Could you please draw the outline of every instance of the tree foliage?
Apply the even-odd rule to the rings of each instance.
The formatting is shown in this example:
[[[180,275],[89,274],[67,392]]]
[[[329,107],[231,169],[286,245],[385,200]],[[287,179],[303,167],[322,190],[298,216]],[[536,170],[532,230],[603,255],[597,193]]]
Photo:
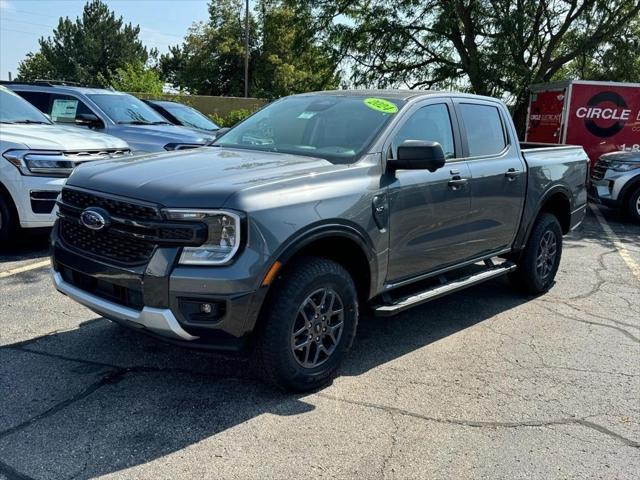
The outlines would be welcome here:
[[[138,38],[140,28],[131,24],[125,24],[122,17],[116,18],[114,13],[100,0],[91,0],[85,4],[82,16],[73,21],[68,18],[60,18],[57,27],[53,32],[53,37],[39,39],[40,51],[28,54],[18,67],[18,79],[27,81],[39,78],[73,81],[83,84],[94,85],[109,85],[117,69],[124,68],[128,64],[134,65],[146,62],[149,56],[148,51]]]
[[[148,93],[155,97],[162,95],[164,83],[160,76],[159,72],[153,68],[145,66],[141,61],[136,63],[128,64],[121,68],[117,68],[113,76],[110,84],[114,89],[127,92]]]
[[[244,89],[244,21],[242,0],[222,0],[211,2],[208,7],[209,21],[193,24],[182,45],[170,47],[169,52],[160,57],[160,68],[169,83],[188,92],[206,95],[219,95],[242,96]],[[249,46],[251,58],[255,59],[256,24],[255,19],[250,17],[250,41]]]
[[[314,89],[333,88],[338,84],[337,70],[338,60],[331,49],[322,44],[313,28],[315,24],[311,8],[290,0],[260,0],[257,5],[257,13],[250,11],[249,26],[249,74],[251,95],[270,98]],[[244,61],[245,53],[244,2],[240,0],[220,0],[209,3],[209,21],[193,25],[182,45],[171,47],[170,52],[160,57],[160,67],[169,82],[182,89],[199,94],[241,96],[244,92]]]
[[[328,29],[342,56],[350,62],[355,85],[380,86],[406,85],[410,88],[456,88],[487,95],[508,97],[514,108],[514,116],[519,127],[523,129],[529,85],[548,81],[581,56],[601,52],[608,41],[619,36],[621,29],[640,15],[640,2],[633,0],[402,0],[391,2],[383,0],[306,1],[315,7],[320,26]],[[609,56],[616,57],[617,51],[612,47]]]

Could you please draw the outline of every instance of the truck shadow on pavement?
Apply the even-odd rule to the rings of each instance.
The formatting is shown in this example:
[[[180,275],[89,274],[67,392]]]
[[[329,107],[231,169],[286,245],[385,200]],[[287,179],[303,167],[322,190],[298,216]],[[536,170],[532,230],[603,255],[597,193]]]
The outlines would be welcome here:
[[[146,463],[180,450],[261,415],[291,416],[311,411],[315,407],[304,401],[305,395],[288,395],[277,392],[262,384],[252,375],[246,360],[176,347],[121,328],[102,318],[83,323],[78,329],[55,333],[0,348],[0,380],[5,393],[0,421],[0,473],[10,478],[91,478]],[[527,301],[508,287],[506,280],[497,280],[436,301],[390,319],[382,319],[365,316],[361,321],[355,344],[340,373],[341,377],[357,376],[478,323]],[[227,445],[213,440],[208,451],[211,456],[224,456]]]

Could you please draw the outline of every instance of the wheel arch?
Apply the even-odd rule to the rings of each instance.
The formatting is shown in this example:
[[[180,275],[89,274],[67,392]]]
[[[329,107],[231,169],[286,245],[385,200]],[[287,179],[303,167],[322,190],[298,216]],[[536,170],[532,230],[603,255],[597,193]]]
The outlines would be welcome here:
[[[263,285],[260,289],[266,289],[264,296],[256,316],[256,322],[252,333],[248,342],[253,343],[264,327],[263,311],[268,306],[273,293],[289,268],[295,268],[296,263],[304,257],[311,256],[325,258],[335,261],[344,267],[351,275],[355,284],[359,300],[363,302],[371,298],[374,294],[378,274],[373,245],[369,238],[355,226],[345,223],[327,223],[319,225],[315,225],[293,236],[277,251],[267,269],[262,276],[264,280],[275,265],[279,264],[277,273],[273,279],[268,285]]]
[[[551,190],[541,199],[534,221],[543,213],[551,213],[557,218],[561,226],[563,234],[569,233],[571,226],[571,195],[568,190],[561,186],[558,186]]]
[[[626,207],[631,195],[636,191],[636,189],[640,187],[640,174],[634,177],[629,181],[625,184],[620,193],[620,197],[621,203],[622,208],[626,208]]]
[[[316,256],[333,260],[342,265],[351,274],[358,289],[359,298],[363,300],[370,298],[377,279],[377,268],[373,245],[369,237],[356,226],[346,223],[336,223],[315,225],[295,235],[286,242],[274,256],[274,263],[279,262],[281,266],[280,272],[284,272],[299,259],[305,256]]]

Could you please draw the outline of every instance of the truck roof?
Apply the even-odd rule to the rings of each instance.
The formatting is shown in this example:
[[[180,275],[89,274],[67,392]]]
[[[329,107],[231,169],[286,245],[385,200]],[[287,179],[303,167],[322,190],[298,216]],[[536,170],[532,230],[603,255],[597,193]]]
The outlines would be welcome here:
[[[495,102],[500,100],[493,97],[450,91],[428,90],[392,89],[349,89],[345,90],[333,90],[310,92],[298,94],[297,96],[314,95],[343,96],[381,97],[407,101],[432,96],[462,97],[489,100]]]
[[[84,94],[105,94],[122,95],[126,92],[121,92],[110,89],[101,88],[99,87],[79,86],[71,84],[59,83],[44,81],[27,82],[13,81],[0,81],[0,84],[7,86],[12,89],[17,87],[18,90],[35,91],[40,91],[44,89],[55,89],[55,91],[64,92],[74,92]]]

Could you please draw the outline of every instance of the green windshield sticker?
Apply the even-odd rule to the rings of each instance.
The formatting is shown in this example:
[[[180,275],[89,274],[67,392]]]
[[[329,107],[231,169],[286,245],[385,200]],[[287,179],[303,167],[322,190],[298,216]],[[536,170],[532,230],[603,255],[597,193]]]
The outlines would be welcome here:
[[[364,100],[365,105],[374,110],[390,114],[398,112],[398,107],[390,101],[384,99],[378,98],[368,98]]]

